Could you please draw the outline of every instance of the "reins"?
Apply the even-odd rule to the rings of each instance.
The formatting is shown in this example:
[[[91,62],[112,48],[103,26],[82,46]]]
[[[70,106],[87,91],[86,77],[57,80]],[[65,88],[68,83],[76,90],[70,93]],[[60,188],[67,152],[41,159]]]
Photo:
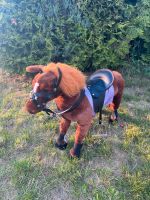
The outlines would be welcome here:
[[[44,108],[42,111],[46,112],[46,114],[51,115],[52,113],[52,118],[62,115],[68,112],[70,112],[77,108],[80,104],[85,95],[85,90],[83,90],[85,89],[81,90],[79,98],[75,101],[73,105],[72,105],[68,108],[62,111],[58,110],[56,111],[52,111],[52,110],[48,108]]]

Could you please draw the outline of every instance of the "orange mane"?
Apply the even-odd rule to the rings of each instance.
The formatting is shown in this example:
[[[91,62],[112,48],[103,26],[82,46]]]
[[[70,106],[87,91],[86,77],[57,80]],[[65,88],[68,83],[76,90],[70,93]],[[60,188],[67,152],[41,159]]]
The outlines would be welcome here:
[[[61,89],[66,95],[71,97],[74,96],[80,92],[80,90],[84,88],[86,84],[85,81],[86,78],[85,77],[83,73],[76,68],[68,65],[67,64],[59,63],[49,63],[48,65],[44,67],[43,71],[45,72],[49,72],[49,71],[53,72],[58,78],[58,71],[57,67],[59,67],[62,73],[62,78],[60,83],[60,87]]]

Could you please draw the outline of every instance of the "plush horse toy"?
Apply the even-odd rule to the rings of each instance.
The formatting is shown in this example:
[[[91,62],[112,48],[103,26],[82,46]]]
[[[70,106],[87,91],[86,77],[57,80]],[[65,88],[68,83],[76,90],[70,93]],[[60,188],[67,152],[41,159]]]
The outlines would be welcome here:
[[[70,152],[71,157],[79,157],[83,143],[83,141],[91,125],[92,120],[96,112],[101,112],[102,107],[105,105],[109,107],[112,111],[112,113],[109,120],[112,122],[118,119],[118,114],[117,110],[120,104],[123,92],[124,86],[124,80],[121,74],[116,71],[104,70],[99,70],[92,74],[87,81],[85,76],[82,72],[75,68],[66,64],[60,63],[51,63],[46,66],[40,65],[27,66],[26,71],[35,74],[32,84],[33,89],[31,92],[30,99],[27,101],[26,106],[27,111],[32,114],[35,114],[41,111],[50,112],[55,115],[59,115],[62,117],[60,122],[59,131],[59,135],[56,141],[55,146],[62,150],[67,147],[67,143],[65,139],[65,135],[70,125],[71,121],[77,122],[77,128],[75,134],[75,140],[74,145]],[[52,111],[46,107],[46,103],[54,99],[58,109],[56,112]]]

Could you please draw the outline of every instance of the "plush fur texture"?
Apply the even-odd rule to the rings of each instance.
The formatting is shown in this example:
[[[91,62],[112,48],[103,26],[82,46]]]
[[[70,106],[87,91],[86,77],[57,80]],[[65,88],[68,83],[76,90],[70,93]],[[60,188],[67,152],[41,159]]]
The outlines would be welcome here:
[[[81,89],[85,87],[85,77],[82,72],[75,68],[71,66],[61,63],[51,63],[46,66],[37,65],[35,66],[30,66],[25,69],[29,72],[36,73],[41,71],[45,73],[36,75],[32,82],[32,86],[34,87],[35,83],[39,83],[39,87],[37,89],[38,92],[43,91],[45,88],[49,92],[53,92],[53,83],[58,76],[58,66],[62,73],[62,79],[60,83],[60,92],[55,99],[53,98],[48,100],[50,101],[54,99],[57,106],[59,110],[64,110],[70,106],[75,102],[79,95]],[[70,155],[73,157],[79,157],[82,145],[85,138],[91,125],[93,117],[92,110],[91,106],[86,96],[85,96],[79,106],[74,110],[70,112],[63,114],[60,123],[59,129],[60,133],[56,142],[56,147],[63,149],[65,149],[67,145],[63,139],[72,121],[77,122],[77,127],[75,133],[75,138],[74,147],[70,151]],[[112,121],[115,120],[115,113],[120,105],[124,88],[124,80],[122,76],[119,72],[113,71],[114,79],[113,85],[114,87],[114,97],[113,101],[110,106],[109,106],[112,112],[111,119]],[[26,104],[26,107],[29,113],[35,114],[41,111],[39,108],[37,108],[33,101],[29,100]],[[42,103],[48,103],[44,102],[44,98],[41,97],[37,100]],[[59,139],[62,138],[62,140]]]
[[[58,78],[58,70],[57,68],[59,67],[62,73],[62,79],[60,85],[61,90],[67,95],[67,96],[72,97],[78,94],[82,88],[83,89],[85,86],[85,77],[83,73],[76,68],[73,67],[66,64],[60,63],[51,63],[44,67],[43,71],[46,72],[53,72]]]

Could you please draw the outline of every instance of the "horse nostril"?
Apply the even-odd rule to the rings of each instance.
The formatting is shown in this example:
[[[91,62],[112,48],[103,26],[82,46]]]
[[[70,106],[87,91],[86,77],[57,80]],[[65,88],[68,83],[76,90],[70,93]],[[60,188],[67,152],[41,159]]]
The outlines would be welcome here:
[[[31,110],[33,111],[29,110],[28,112],[31,114],[35,114],[38,113],[34,110],[35,111]]]

